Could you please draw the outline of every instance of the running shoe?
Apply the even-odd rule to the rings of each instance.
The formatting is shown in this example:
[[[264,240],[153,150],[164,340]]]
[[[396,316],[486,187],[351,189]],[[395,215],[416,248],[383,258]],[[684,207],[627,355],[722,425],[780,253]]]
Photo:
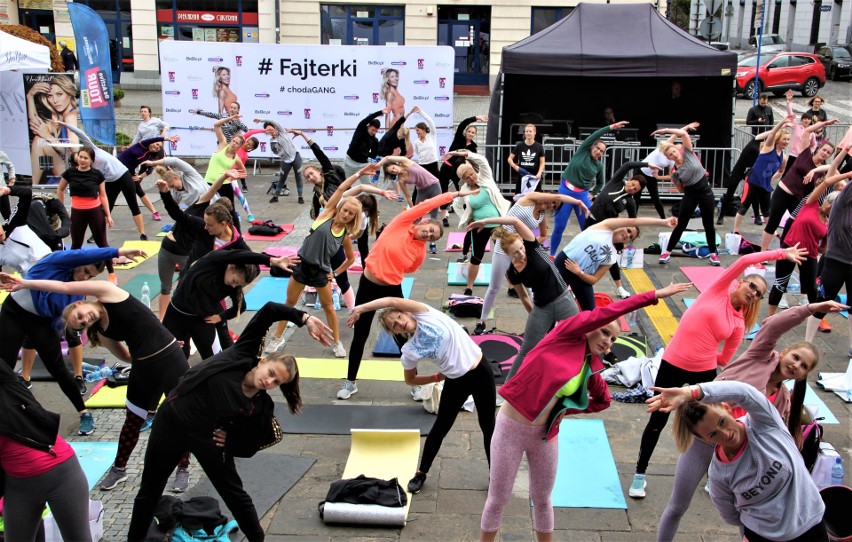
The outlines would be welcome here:
[[[160,213],[155,211],[154,213],[153,211],[152,217],[154,221],[161,221],[162,219]]]
[[[671,253],[669,252],[664,252],[660,254],[659,263],[662,264],[666,264],[670,262],[671,258]]]
[[[283,349],[286,344],[286,340],[283,336],[281,337],[271,337],[264,350],[265,353],[274,353],[279,351]]]
[[[464,254],[458,258],[457,261],[459,263],[466,263],[468,262],[468,258],[466,254],[465,256]]]
[[[142,233],[140,235],[140,240],[143,241],[148,241],[148,238],[146,234]]]
[[[471,288],[466,288],[463,295],[468,296],[472,296],[473,294],[473,292]]]
[[[148,412],[146,419],[142,426],[140,428],[140,433],[149,430],[152,426],[156,413],[154,412]]]
[[[785,309],[789,308],[789,305],[785,294],[783,294],[778,306],[779,309]]]
[[[832,327],[828,322],[826,318],[823,318],[820,323],[818,330],[819,331],[823,333],[829,333],[832,331]]]
[[[478,321],[474,330],[473,335],[480,335],[484,334],[486,330],[486,326],[485,322],[480,321],[479,323]]]
[[[281,195],[285,196],[285,197],[290,195],[290,191],[288,187],[285,186],[283,190]]]
[[[344,379],[342,384],[336,395],[337,399],[346,400],[359,391],[355,382]]]
[[[508,288],[507,293],[509,297],[518,299],[519,295],[517,291],[513,288]]]
[[[333,348],[333,352],[336,358],[345,358],[347,354],[341,341],[337,341],[334,346]]]
[[[76,382],[78,388],[81,395],[85,395],[87,391],[87,387],[84,380],[82,376],[75,376],[75,384]]]
[[[438,255],[438,251],[436,243],[431,243],[429,244],[429,248],[430,254],[436,255],[437,253]]]
[[[269,203],[278,203],[279,201],[279,199],[277,195],[274,195],[269,201]]]
[[[78,434],[82,436],[86,436],[92,434],[94,431],[95,427],[92,414],[88,412],[85,412],[80,415],[80,426],[79,424]]]
[[[413,478],[408,482],[407,488],[410,493],[415,494],[419,493],[421,491],[427,477],[426,473],[417,472]]]
[[[105,491],[114,489],[119,483],[126,482],[127,478],[126,470],[117,468],[113,465],[109,470],[98,488]]]
[[[449,221],[447,217],[444,217],[442,221],[443,227],[447,228],[450,226]]]
[[[27,389],[32,389],[32,384],[31,380],[26,380],[23,376],[19,375],[19,378],[21,382],[25,385]]]
[[[241,188],[244,193],[248,193],[249,191],[249,189],[245,181],[242,181],[241,184]]]
[[[253,222],[255,219],[254,215],[253,214],[249,214],[248,216],[248,220],[249,222]]]
[[[634,477],[628,493],[630,497],[635,498],[643,498],[647,495],[645,490],[647,485],[645,474],[634,474]]]
[[[114,284],[114,285],[118,285],[118,281],[117,276],[115,273],[109,273],[108,278],[108,280]]]
[[[305,202],[303,196],[299,195],[301,196],[298,196],[298,201],[297,199],[298,204],[304,204]]]
[[[628,298],[631,294],[622,286],[619,286],[616,290],[616,294],[619,298],[624,299]]]
[[[711,266],[721,266],[721,263],[716,253],[709,255],[709,262]]]
[[[189,474],[188,469],[179,467],[176,472],[176,474],[170,491],[174,493],[183,493],[187,490],[189,483]]]

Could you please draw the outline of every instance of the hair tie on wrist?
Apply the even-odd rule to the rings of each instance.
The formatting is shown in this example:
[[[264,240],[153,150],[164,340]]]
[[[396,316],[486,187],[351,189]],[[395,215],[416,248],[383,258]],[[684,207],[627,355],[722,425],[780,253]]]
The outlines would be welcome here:
[[[691,399],[695,401],[699,401],[698,393],[699,395],[700,387],[696,385],[694,386],[690,386]]]

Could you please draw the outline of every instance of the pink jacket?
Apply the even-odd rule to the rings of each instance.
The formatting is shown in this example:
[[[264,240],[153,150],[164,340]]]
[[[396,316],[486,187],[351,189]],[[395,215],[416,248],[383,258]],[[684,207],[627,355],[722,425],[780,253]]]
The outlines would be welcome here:
[[[649,305],[657,303],[655,292],[651,291],[590,311],[584,311],[561,322],[529,352],[515,376],[500,388],[499,394],[528,420],[533,421],[543,414],[550,415],[543,410],[563,386],[580,372],[587,353],[586,334],[615,320],[620,316]],[[589,364],[593,373],[583,385],[583,392],[588,391],[591,397],[588,407],[581,411],[566,409],[565,414],[581,412],[591,413],[607,409],[610,403],[609,391],[598,373],[605,368],[599,357],[592,355]],[[558,434],[559,426],[555,424],[547,431],[547,440],[551,439]],[[558,402],[555,409],[559,409],[563,406]]]

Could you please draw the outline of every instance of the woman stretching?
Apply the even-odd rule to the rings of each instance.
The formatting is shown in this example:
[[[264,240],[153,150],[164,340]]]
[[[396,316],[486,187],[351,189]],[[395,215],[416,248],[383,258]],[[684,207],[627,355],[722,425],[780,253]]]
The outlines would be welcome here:
[[[578,204],[585,207],[583,203],[568,196],[560,194],[552,194],[537,192],[530,192],[522,197],[509,209],[506,219],[518,218],[531,231],[538,229],[541,234],[537,240],[540,244],[546,238],[546,211],[551,211],[561,204]],[[504,235],[495,239],[494,250],[492,258],[491,276],[484,300],[481,319],[477,322],[474,334],[479,335],[485,332],[487,319],[494,305],[497,294],[509,269],[512,264],[514,257],[504,249],[503,244]],[[502,228],[507,233],[518,233],[511,220],[502,224]],[[510,290],[511,294],[520,295],[514,286]],[[528,312],[532,308],[525,303]]]
[[[781,249],[795,244],[804,247],[808,252],[807,256],[799,266],[801,291],[806,295],[809,302],[814,303],[818,299],[817,288],[818,262],[821,251],[824,252],[830,213],[834,203],[842,192],[832,192],[819,202],[826,190],[842,180],[849,179],[852,175],[848,174],[838,174],[825,179],[811,193],[794,218],[789,220],[782,233]],[[788,284],[796,265],[785,261],[779,261],[776,267],[776,277],[769,295],[768,312],[770,316],[775,314],[782,297],[787,290]]]
[[[0,478],[4,479],[4,500],[3,504],[4,534],[8,541],[28,541],[35,540],[46,504],[50,506],[63,539],[81,542],[91,542],[91,536],[88,523],[89,497],[87,480],[72,448],[59,434],[59,415],[45,410],[18,379],[18,375],[4,363],[0,363],[0,407],[4,413],[0,420]]]
[[[764,320],[760,330],[751,342],[747,351],[729,364],[715,380],[734,381],[752,385],[766,395],[786,422],[788,430],[798,443],[801,439],[801,414],[808,376],[816,367],[819,361],[819,351],[809,342],[797,342],[779,352],[774,350],[780,338],[801,323],[814,312],[840,312],[845,306],[832,301],[795,307]],[[660,520],[658,542],[674,540],[680,520],[688,509],[694,493],[712,461],[713,447],[701,440],[696,440],[679,456],[675,472],[675,482],[672,494]],[[795,379],[795,387],[792,396],[784,383],[788,379]],[[745,415],[745,411],[732,413],[735,419]]]
[[[64,205],[66,188],[70,188],[71,202],[71,227],[72,249],[81,249],[84,243],[86,230],[90,229],[97,246],[102,248],[109,247],[107,236],[107,227],[112,228],[114,224],[110,212],[104,183],[106,178],[100,171],[92,167],[95,156],[94,149],[85,147],[71,156],[73,166],[63,173],[57,188],[56,198]],[[107,260],[106,264],[110,281],[117,284],[117,277],[111,260]]]
[[[425,122],[420,122],[415,125],[415,130],[417,137],[413,143],[415,153],[417,157],[417,163],[424,169],[437,179],[439,175],[439,159],[437,137],[437,129],[433,119],[416,105],[409,114],[409,118],[412,114],[417,114],[421,116]]]
[[[145,162],[162,158],[164,154],[164,141],[175,143],[181,139],[177,136],[172,136],[167,138],[159,136],[144,140],[128,147],[118,155],[118,160],[131,172],[135,187],[136,194],[150,212],[155,221],[160,221],[161,217],[141,186],[142,180],[152,173],[152,167],[141,168],[137,175],[137,169]]]
[[[91,345],[105,347],[120,360],[134,365],[127,389],[125,421],[121,430],[115,462],[99,486],[103,490],[110,490],[127,479],[125,468],[129,458],[137,443],[141,427],[150,411],[154,410],[163,394],[168,394],[189,366],[176,340],[149,309],[126,291],[106,281],[68,282],[18,279],[0,273],[0,278],[7,290],[14,291],[25,289],[56,293],[68,296],[92,296],[96,301],[76,301],[65,308],[62,315],[66,326],[79,333],[86,331]],[[184,481],[183,490],[188,483],[188,456],[182,466]]]
[[[403,297],[401,285],[405,274],[417,271],[425,260],[425,243],[436,241],[442,237],[443,231],[439,222],[432,219],[421,219],[432,210],[452,201],[455,197],[464,197],[472,192],[445,193],[423,202],[397,215],[384,229],[383,233],[375,243],[365,264],[355,301],[356,307],[384,297]],[[350,346],[347,376],[337,393],[337,398],[343,400],[348,399],[358,391],[356,380],[363,354],[364,347],[369,337],[374,311],[363,311],[355,324],[352,342]]]
[[[591,207],[590,190],[599,191],[598,185],[602,186],[604,182],[604,165],[602,158],[606,150],[606,144],[599,138],[605,133],[622,128],[627,125],[628,121],[622,121],[599,129],[584,140],[582,144],[577,148],[568,165],[562,174],[558,193],[570,196],[583,202],[587,209]],[[550,255],[555,256],[562,241],[562,237],[572,211],[575,213],[581,229],[584,225],[586,216],[578,205],[563,205],[554,217],[554,226],[551,238]]]
[[[447,152],[451,153],[456,150],[464,149],[474,153],[477,153],[477,144],[475,140],[477,133],[477,127],[472,125],[475,122],[479,122],[488,123],[488,116],[481,115],[464,119],[459,125],[455,133],[454,138]],[[439,181],[441,185],[442,193],[446,193],[449,189],[449,183],[453,182],[457,191],[460,186],[457,171],[458,167],[467,161],[463,157],[453,155],[449,159],[443,158],[443,164],[440,169],[439,176]],[[450,207],[442,207],[442,219],[444,227],[449,227],[449,222],[447,217]]]
[[[559,253],[553,262],[565,282],[571,288],[581,310],[587,311],[595,308],[594,286],[617,261],[617,251],[615,245],[629,244],[640,235],[639,226],[658,226],[672,228],[677,226],[679,219],[673,217],[666,219],[642,218],[615,218],[605,220],[586,229],[576,236]]]
[[[557,471],[559,426],[565,415],[598,412],[609,407],[610,397],[607,385],[599,374],[604,368],[600,358],[614,343],[620,332],[617,319],[622,315],[656,303],[661,299],[688,290],[690,284],[673,284],[663,289],[636,295],[605,307],[577,314],[559,323],[528,355],[515,376],[500,388],[500,395],[506,400],[498,412],[492,445],[489,489],[481,522],[480,541],[493,542],[501,525],[503,512],[511,497],[513,484],[524,452],[529,464],[529,493],[533,504],[536,541],[551,541],[554,522],[551,495]]]
[[[522,303],[529,314],[526,324],[523,344],[512,365],[507,380],[515,374],[529,351],[559,322],[578,313],[577,306],[545,250],[539,243],[531,229],[519,217],[498,217],[472,223],[470,229],[483,228],[487,223],[504,225],[493,229],[492,237],[504,246],[504,250],[511,260],[505,275],[509,283],[515,288]],[[531,301],[526,288],[532,289],[533,297]]]
[[[675,165],[661,150],[663,142],[641,161],[649,165],[646,167],[642,167],[640,171],[646,177],[646,185],[653,204],[660,219],[666,219],[666,214],[659,196],[659,190],[658,185],[659,181],[671,181],[671,176],[670,172]],[[633,195],[637,210],[640,204],[643,191],[641,190]],[[684,130],[693,131],[699,127],[699,123],[695,122],[683,127]],[[669,174],[665,174],[665,170],[669,170]],[[670,138],[673,142],[674,138]]]
[[[288,257],[274,257],[245,250],[219,250],[210,253],[196,261],[183,274],[165,314],[163,324],[178,340],[187,346],[191,338],[203,360],[231,346],[230,342],[217,331],[217,325],[235,317],[246,309],[242,289],[259,275],[259,264],[288,271],[295,260]],[[231,307],[225,309],[223,300],[229,296],[232,301]]]
[[[737,382],[707,382],[681,388],[651,388],[659,394],[647,401],[649,413],[667,413],[677,411],[673,431],[679,450],[685,452],[696,438],[713,449],[709,475],[711,499],[723,520],[742,529],[746,541],[753,542],[780,540],[795,542],[816,542],[829,540],[822,520],[825,506],[793,438],[778,411],[764,394],[748,384]],[[732,415],[726,402],[736,402],[749,414],[737,420]]]
[[[384,169],[386,177],[395,178],[400,192],[411,207],[420,202],[434,197],[442,193],[438,178],[433,172],[405,157],[390,156],[382,158],[380,164]],[[436,243],[429,243],[429,250],[431,254],[437,254],[437,247]],[[416,193],[416,200],[412,200],[407,185],[413,186]],[[429,213],[430,218],[437,219],[439,211],[435,209]]]
[[[274,403],[266,391],[279,387],[292,413],[297,414],[302,405],[296,361],[292,355],[277,353],[258,359],[268,329],[275,321],[288,320],[301,327],[306,325],[311,337],[325,345],[330,345],[331,331],[323,324],[306,313],[281,304],[267,303],[252,319],[232,347],[192,367],[181,380],[158,410],[147,447],[140,487],[135,499],[127,538],[129,542],[144,541],[170,473],[188,450],[193,454],[250,542],[263,542],[265,535],[250,495],[245,490],[234,463],[234,457],[251,457],[258,451],[273,445],[281,440],[281,431],[274,416]]]
[[[464,150],[458,150],[445,156],[445,160],[449,155],[464,156],[469,162],[460,166],[457,171],[464,184],[463,191],[470,190],[476,192],[453,203],[459,218],[460,227],[467,228],[473,221],[483,221],[491,218],[505,216],[509,209],[509,204],[503,196],[493,178],[493,173],[484,156]],[[471,231],[468,235],[472,236],[472,254],[468,270],[467,285],[463,295],[472,295],[474,283],[491,234],[491,229],[495,226],[487,226],[478,231]]]
[[[761,300],[767,292],[767,284],[762,276],[753,274],[741,279],[732,287],[732,282],[748,267],[763,261],[787,259],[796,263],[802,262],[807,252],[794,246],[764,253],[755,253],[741,256],[705,289],[683,315],[679,325],[667,348],[655,381],[657,388],[708,382],[716,377],[716,367],[727,365],[741,343],[746,330],[751,330],[757,320]],[[646,470],[661,432],[668,420],[668,412],[653,412],[643,432],[633,481],[629,490],[629,497],[644,498],[646,494]],[[720,353],[719,346],[723,341],[724,346]]]
[[[783,171],[784,151],[788,146],[790,141],[790,133],[782,128],[792,123],[795,117],[788,116],[773,127],[762,144],[759,156],[754,163],[747,178],[746,196],[742,201],[734,220],[733,232],[738,233],[744,216],[750,207],[755,203],[760,209],[760,213],[756,215],[756,221],[761,214],[768,217],[773,179],[779,171]]]
[[[708,179],[708,174],[693,151],[692,143],[687,131],[683,129],[660,129],[651,135],[668,134],[681,138],[682,148],[676,146],[669,140],[661,146],[662,152],[674,163],[676,168],[672,174],[672,181],[678,190],[684,194],[680,204],[678,223],[671,235],[667,246],[663,248],[659,260],[660,265],[668,263],[671,258],[671,253],[679,241],[696,209],[700,209],[709,254],[709,264],[715,266],[721,266],[715,242],[716,236],[713,218],[715,209],[715,197]]]
[[[212,186],[222,173],[233,168],[245,175],[246,171],[243,163],[237,153],[244,143],[244,137],[240,135],[235,136],[228,142],[221,129],[223,123],[240,119],[240,114],[217,120],[214,124],[217,140],[217,149],[211,156],[205,176],[205,181]],[[222,197],[227,198],[234,207],[234,191],[230,179],[226,181],[219,189],[218,194]]]
[[[490,460],[491,439],[494,429],[494,417],[493,410],[496,398],[494,377],[488,359],[484,357],[479,347],[458,323],[443,313],[419,302],[393,297],[385,297],[355,307],[349,316],[348,325],[353,326],[363,314],[382,309],[378,315],[380,325],[389,335],[400,334],[408,335],[409,339],[401,349],[401,357],[406,385],[414,386],[445,381],[435,422],[426,439],[419,468],[407,486],[409,492],[416,494],[420,492],[444,439],[452,427],[462,406],[471,394],[475,403],[479,426],[483,434],[483,441],[486,457]],[[417,366],[420,359],[429,359],[438,365],[438,372],[430,375],[418,375]]]

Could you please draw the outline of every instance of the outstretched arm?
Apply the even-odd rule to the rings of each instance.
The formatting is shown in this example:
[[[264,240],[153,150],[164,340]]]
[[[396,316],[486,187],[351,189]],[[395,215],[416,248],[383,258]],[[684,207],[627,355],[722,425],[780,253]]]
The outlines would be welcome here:
[[[516,231],[521,238],[526,241],[535,241],[535,236],[531,229],[517,217],[507,216],[501,216],[478,221],[471,222],[468,227],[468,231],[481,229],[488,224],[494,224],[509,225],[513,226]]]
[[[617,218],[607,219],[590,227],[590,229],[607,229],[611,231],[624,227],[639,226],[658,226],[670,228],[676,228],[678,221],[676,217],[670,217],[665,219],[647,218],[643,217],[641,218]]]
[[[392,297],[385,297],[360,305],[355,306],[351,311],[347,323],[351,328],[364,312],[373,312],[383,308],[391,308],[403,312],[419,313],[428,311],[428,307],[421,303],[407,299]]]
[[[0,273],[0,285],[5,291],[12,292],[26,289],[43,291],[68,295],[72,295],[101,297],[107,295],[115,290],[124,292],[109,281],[98,280],[76,281],[67,282],[51,280],[30,280],[17,277],[4,273]]]

